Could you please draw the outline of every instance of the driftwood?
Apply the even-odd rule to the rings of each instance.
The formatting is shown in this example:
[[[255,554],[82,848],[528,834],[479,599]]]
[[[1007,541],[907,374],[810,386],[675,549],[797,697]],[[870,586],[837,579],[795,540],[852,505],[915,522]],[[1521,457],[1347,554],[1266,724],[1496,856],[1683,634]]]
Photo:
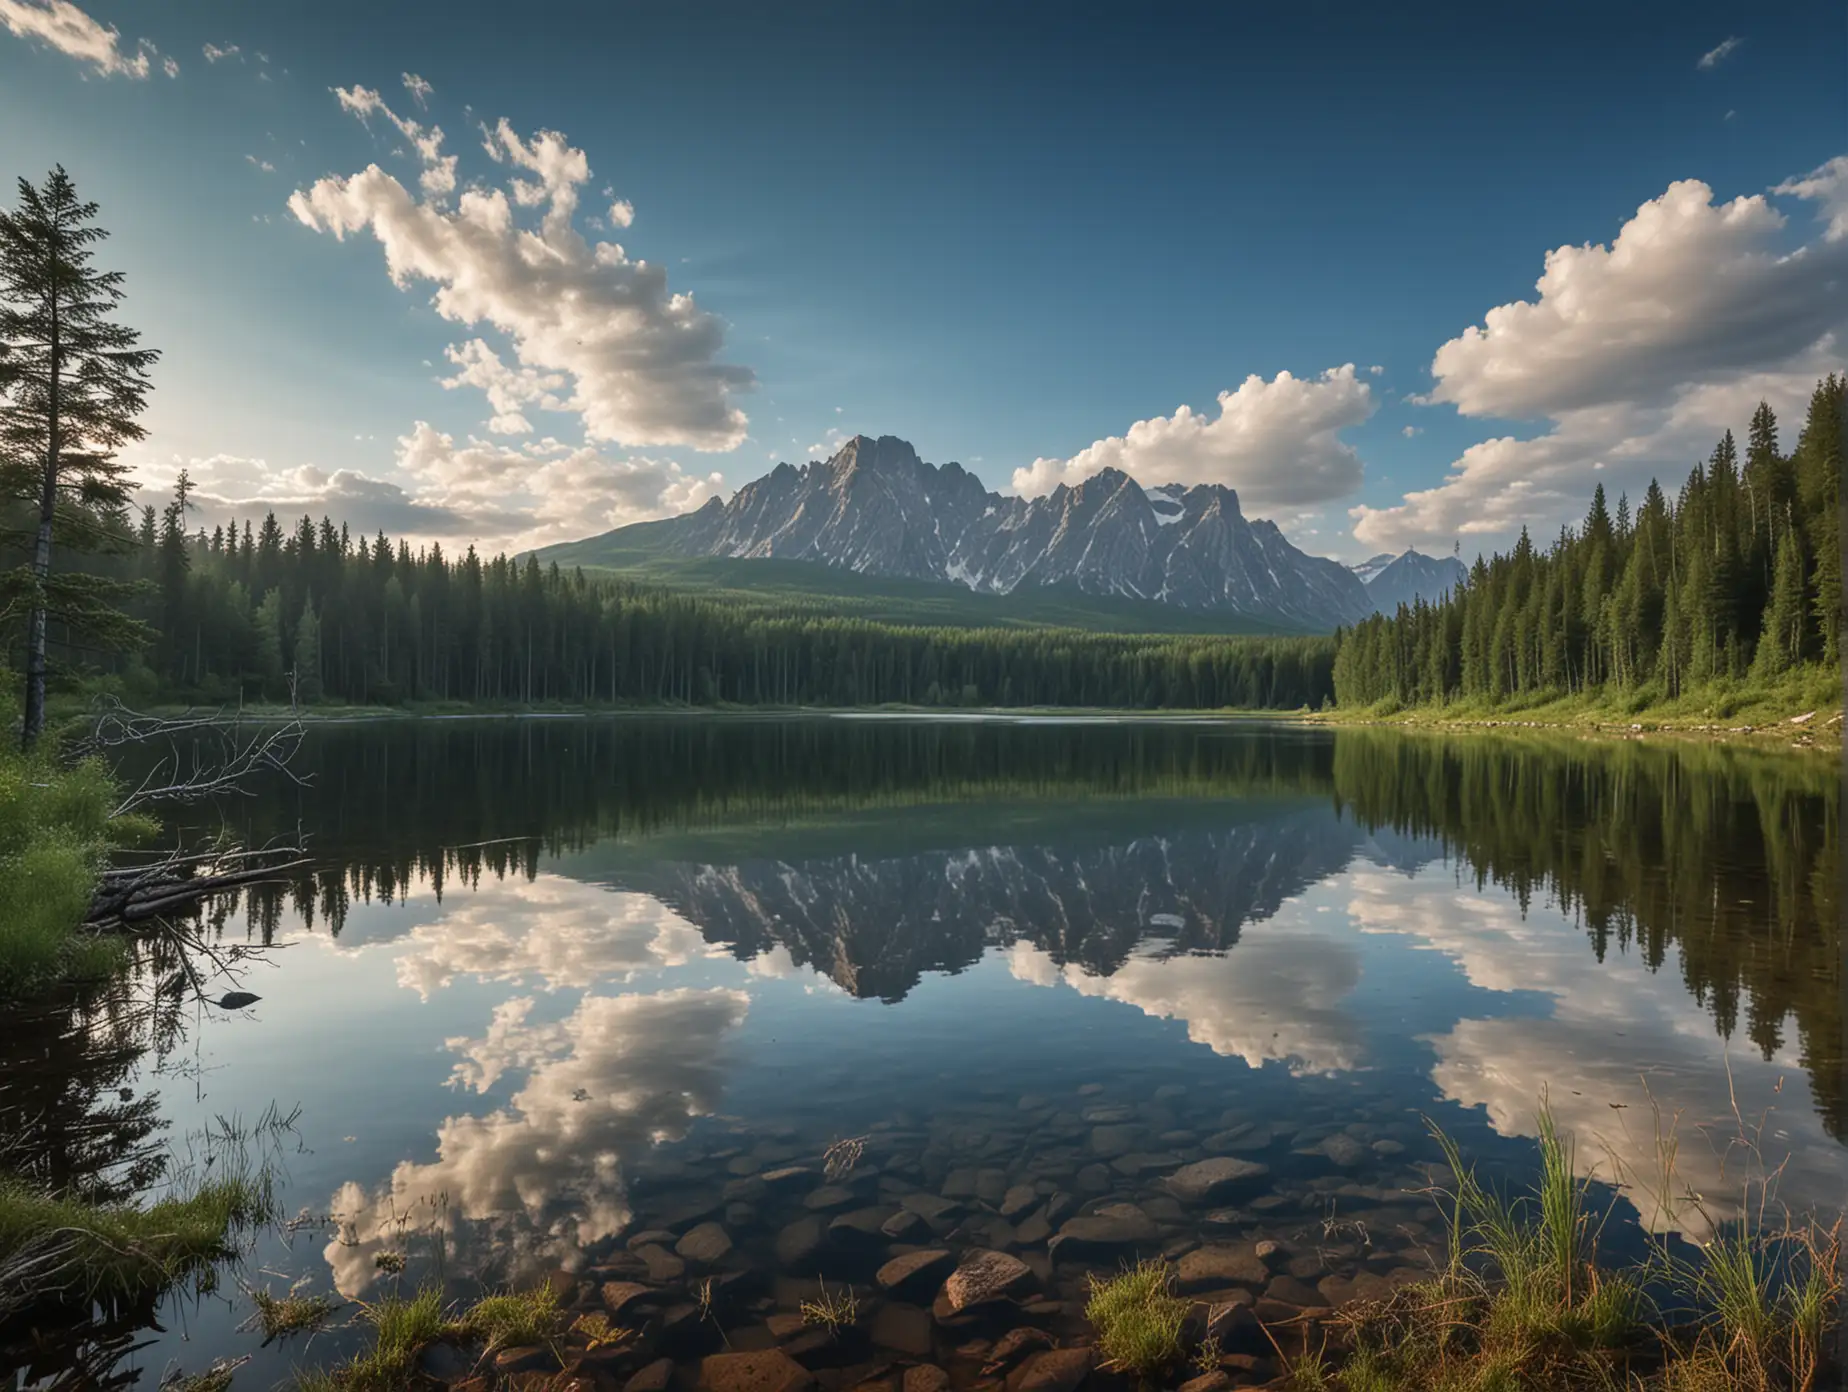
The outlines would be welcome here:
[[[265,774],[305,783],[290,765],[306,731],[301,720],[252,726],[226,711],[185,712],[173,718],[136,712],[110,696],[98,702],[92,729],[74,750],[80,756],[118,754],[131,746],[166,746],[140,781],[113,810],[112,817],[127,817],[154,803],[195,803],[216,797],[252,794],[252,780]],[[299,846],[273,844],[256,850],[218,846],[187,852],[176,850],[142,863],[111,866],[100,874],[84,924],[94,931],[122,930],[187,912],[212,894],[280,879],[311,864]]]
[[[112,868],[101,876],[84,922],[87,927],[100,930],[125,928],[154,917],[188,909],[203,898],[221,891],[279,879],[310,864],[297,847],[285,846],[254,852],[230,852],[223,855],[171,856],[144,866]]]

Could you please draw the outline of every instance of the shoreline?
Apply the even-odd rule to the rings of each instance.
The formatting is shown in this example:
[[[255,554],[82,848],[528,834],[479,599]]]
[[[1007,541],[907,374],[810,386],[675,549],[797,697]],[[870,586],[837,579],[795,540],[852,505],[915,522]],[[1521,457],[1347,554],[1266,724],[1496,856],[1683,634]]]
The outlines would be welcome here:
[[[292,710],[285,706],[247,706],[225,710],[228,718],[268,724],[297,720],[308,726],[404,721],[591,719],[620,717],[711,718],[827,718],[849,720],[919,720],[952,723],[1118,722],[1160,724],[1262,723],[1303,726],[1362,727],[1447,733],[1552,733],[1592,740],[1668,740],[1839,754],[1843,746],[1843,710],[1837,706],[1729,722],[1711,716],[1640,712],[1627,718],[1604,711],[1548,712],[1545,707],[1502,714],[1450,714],[1443,708],[1383,714],[1342,710],[1148,709],[1098,707],[974,707],[884,706],[860,707],[743,705],[487,706],[435,703],[392,707],[334,706]],[[164,704],[149,707],[149,714],[173,716],[209,708]]]

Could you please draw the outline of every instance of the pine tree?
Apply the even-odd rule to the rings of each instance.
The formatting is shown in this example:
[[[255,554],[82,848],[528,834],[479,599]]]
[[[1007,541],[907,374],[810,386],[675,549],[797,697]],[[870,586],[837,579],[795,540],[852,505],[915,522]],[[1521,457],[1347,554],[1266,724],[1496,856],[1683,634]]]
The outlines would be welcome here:
[[[1804,631],[1806,624],[1804,574],[1799,542],[1792,529],[1786,527],[1779,541],[1772,592],[1764,617],[1754,667],[1754,675],[1775,678],[1801,661]]]
[[[320,623],[311,599],[304,601],[303,610],[296,629],[293,669],[294,696],[297,703],[311,704],[319,701],[323,695]]]
[[[256,610],[255,621],[258,674],[266,693],[273,694],[282,691],[285,676],[281,593],[278,589],[272,589],[263,596]]]
[[[107,234],[94,223],[98,205],[81,202],[61,166],[50,173],[41,189],[21,178],[16,210],[0,213],[0,345],[0,488],[37,506],[30,561],[0,579],[10,609],[26,612],[26,661],[22,743],[28,748],[39,738],[45,719],[48,624],[52,619],[106,644],[127,645],[144,639],[147,630],[127,620],[117,608],[126,586],[71,570],[53,571],[54,531],[63,545],[83,545],[109,533],[98,516],[120,518],[128,502],[126,471],[114,451],[146,436],[136,417],[143,411],[156,352],[136,347],[139,334],[110,318],[124,297],[122,274],[92,267],[93,246]]]

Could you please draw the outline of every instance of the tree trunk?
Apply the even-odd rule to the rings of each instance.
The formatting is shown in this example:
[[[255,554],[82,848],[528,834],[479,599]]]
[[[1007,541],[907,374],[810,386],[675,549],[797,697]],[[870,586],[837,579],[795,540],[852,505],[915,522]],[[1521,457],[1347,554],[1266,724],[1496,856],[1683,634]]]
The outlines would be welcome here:
[[[39,738],[45,723],[47,616],[43,595],[49,574],[60,445],[61,351],[56,294],[53,290],[51,313],[48,434],[45,467],[33,560],[34,600],[27,626],[26,688],[22,727],[22,749],[29,751]]]

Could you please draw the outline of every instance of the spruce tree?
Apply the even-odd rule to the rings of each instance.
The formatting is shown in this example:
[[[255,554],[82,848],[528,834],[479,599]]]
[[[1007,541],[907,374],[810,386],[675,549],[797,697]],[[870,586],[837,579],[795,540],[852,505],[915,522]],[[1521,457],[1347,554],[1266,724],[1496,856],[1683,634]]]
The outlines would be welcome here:
[[[64,546],[94,544],[122,527],[128,496],[126,468],[114,455],[119,448],[146,435],[136,418],[144,408],[156,352],[137,347],[138,333],[111,318],[124,297],[122,273],[100,271],[91,264],[94,245],[107,235],[94,221],[98,205],[81,201],[62,167],[53,169],[40,188],[21,178],[16,209],[0,213],[0,406],[0,489],[36,506],[28,563],[0,578],[7,612],[24,612],[26,652],[22,744],[29,748],[41,734],[45,717],[48,624],[52,619],[105,644],[137,643],[147,631],[124,617],[116,606],[128,587],[94,576],[53,569],[54,536]]]
[[[1765,612],[1754,667],[1754,675],[1768,678],[1777,676],[1795,666],[1801,660],[1806,616],[1804,573],[1799,543],[1793,529],[1786,527],[1781,534],[1776,557],[1772,593]]]

